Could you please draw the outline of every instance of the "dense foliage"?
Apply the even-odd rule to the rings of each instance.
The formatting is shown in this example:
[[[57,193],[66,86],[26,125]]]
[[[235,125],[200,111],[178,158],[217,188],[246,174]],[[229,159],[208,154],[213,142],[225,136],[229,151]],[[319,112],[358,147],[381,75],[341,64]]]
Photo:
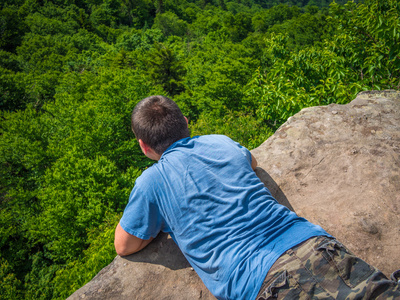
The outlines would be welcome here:
[[[64,299],[89,280],[114,258],[113,234],[135,180],[151,162],[142,155],[130,129],[130,111],[139,100],[151,94],[165,94],[176,100],[189,119],[192,134],[223,133],[251,148],[258,146],[290,116],[307,106],[350,102],[360,90],[377,89],[400,89],[400,6],[396,0],[371,0],[352,2],[341,1],[331,4],[326,0],[234,0],[135,0],[3,0],[0,5],[0,296],[5,299]]]

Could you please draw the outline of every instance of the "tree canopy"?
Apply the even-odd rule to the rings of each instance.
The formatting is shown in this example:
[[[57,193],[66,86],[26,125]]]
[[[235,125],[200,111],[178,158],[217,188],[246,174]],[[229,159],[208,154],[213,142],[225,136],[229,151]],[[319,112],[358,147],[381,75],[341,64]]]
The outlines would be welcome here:
[[[225,134],[251,149],[261,144],[289,117],[305,107],[350,102],[361,90],[400,89],[400,7],[395,0],[336,1],[320,0],[233,0],[70,0],[5,0],[0,3],[0,275],[0,295],[5,299],[64,299],[87,282],[114,258],[113,234],[136,178],[153,163],[142,154],[130,128],[130,113],[137,102],[153,93],[173,97],[189,120],[192,135],[215,133]]]

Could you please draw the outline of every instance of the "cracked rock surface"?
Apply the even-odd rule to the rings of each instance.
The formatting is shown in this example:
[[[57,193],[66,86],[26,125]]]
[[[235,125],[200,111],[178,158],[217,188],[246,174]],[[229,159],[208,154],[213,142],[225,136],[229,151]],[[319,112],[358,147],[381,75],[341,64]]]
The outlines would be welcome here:
[[[361,93],[350,104],[307,108],[290,118],[276,133],[260,146],[252,151],[259,164],[256,172],[277,200],[312,222],[320,225],[361,258],[383,271],[388,276],[400,266],[400,91],[371,91]],[[124,258],[118,256],[91,281],[68,298],[72,300],[85,299],[215,299],[205,287],[170,237],[163,233],[143,251]]]

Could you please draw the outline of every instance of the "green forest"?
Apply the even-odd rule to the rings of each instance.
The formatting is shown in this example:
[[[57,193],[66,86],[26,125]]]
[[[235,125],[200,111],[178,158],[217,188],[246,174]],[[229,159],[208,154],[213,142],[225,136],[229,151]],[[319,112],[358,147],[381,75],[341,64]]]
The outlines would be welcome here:
[[[226,134],[250,149],[257,147],[291,116],[305,107],[350,102],[362,90],[400,89],[400,1],[394,0],[336,1],[320,0],[0,0],[0,299],[64,299],[90,280],[116,256],[113,244],[114,230],[125,206],[136,178],[153,163],[142,154],[130,128],[130,115],[135,103],[152,94],[162,94],[174,99],[188,118],[192,135],[215,133]]]

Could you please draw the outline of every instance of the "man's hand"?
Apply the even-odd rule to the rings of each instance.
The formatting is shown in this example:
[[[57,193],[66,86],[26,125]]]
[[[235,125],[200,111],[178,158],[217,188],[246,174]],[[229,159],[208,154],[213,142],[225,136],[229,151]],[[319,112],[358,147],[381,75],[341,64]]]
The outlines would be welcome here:
[[[115,231],[115,238],[114,243],[117,254],[121,256],[126,256],[139,251],[148,245],[153,239],[153,238],[148,239],[150,240],[144,240],[132,235],[128,233],[121,227],[119,223],[118,224]]]

